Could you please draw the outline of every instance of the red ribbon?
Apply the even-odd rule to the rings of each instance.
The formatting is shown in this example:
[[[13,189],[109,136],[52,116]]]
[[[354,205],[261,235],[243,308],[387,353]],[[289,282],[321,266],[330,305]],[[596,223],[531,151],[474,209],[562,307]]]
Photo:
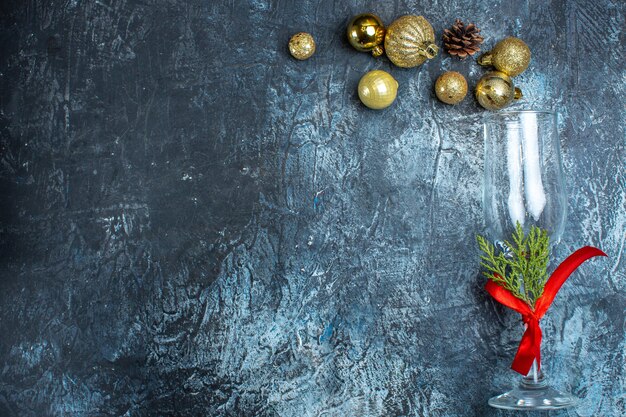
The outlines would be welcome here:
[[[493,298],[502,304],[520,313],[527,328],[523,335],[511,368],[522,375],[528,374],[535,359],[539,368],[541,363],[540,350],[542,335],[539,320],[544,316],[562,285],[577,268],[585,261],[596,256],[607,256],[604,252],[594,247],[585,246],[572,254],[560,264],[547,281],[542,296],[538,298],[533,309],[525,302],[514,296],[511,292],[490,280],[486,284],[485,288]]]

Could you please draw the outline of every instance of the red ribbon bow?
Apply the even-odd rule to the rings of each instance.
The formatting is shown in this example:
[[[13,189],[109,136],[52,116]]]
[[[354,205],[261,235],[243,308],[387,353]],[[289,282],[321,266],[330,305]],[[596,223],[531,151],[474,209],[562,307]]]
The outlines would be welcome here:
[[[544,316],[562,285],[577,268],[585,261],[596,256],[607,256],[604,252],[594,247],[585,246],[572,254],[560,264],[547,281],[542,296],[537,299],[534,310],[525,302],[514,296],[511,292],[490,280],[486,284],[485,288],[493,298],[502,304],[520,313],[527,328],[523,335],[511,368],[522,375],[528,375],[533,363],[536,358],[540,368],[540,350],[542,335],[539,320]]]

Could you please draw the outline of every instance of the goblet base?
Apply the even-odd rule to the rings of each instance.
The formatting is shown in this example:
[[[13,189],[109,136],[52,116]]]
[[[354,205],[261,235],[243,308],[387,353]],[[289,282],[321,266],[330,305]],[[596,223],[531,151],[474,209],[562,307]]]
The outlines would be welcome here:
[[[574,406],[577,402],[577,398],[571,394],[557,390],[547,384],[542,374],[537,380],[530,377],[524,377],[518,387],[500,395],[493,397],[488,401],[489,405],[495,408],[511,410],[553,410],[566,408]]]

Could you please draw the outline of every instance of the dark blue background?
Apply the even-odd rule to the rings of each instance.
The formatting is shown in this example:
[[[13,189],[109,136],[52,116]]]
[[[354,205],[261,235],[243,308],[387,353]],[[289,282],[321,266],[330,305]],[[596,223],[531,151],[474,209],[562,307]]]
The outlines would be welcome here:
[[[557,259],[586,244],[598,246],[611,257],[586,263],[566,284],[544,320],[544,368],[554,383],[572,390],[581,400],[577,408],[551,416],[626,416],[625,384],[626,228],[624,6],[622,1],[424,1],[420,2],[161,0],[12,0],[0,5],[0,416],[506,416],[486,406],[486,401],[517,378],[509,367],[521,335],[519,316],[490,300],[482,288],[474,236],[483,230],[481,191],[483,157],[480,109],[471,97],[453,108],[435,100],[432,84],[443,70],[460,70],[473,87],[484,71],[471,59],[459,61],[443,53],[422,67],[406,70],[354,50],[346,43],[344,28],[353,14],[375,11],[388,24],[402,14],[422,14],[432,22],[438,36],[459,17],[477,23],[485,37],[484,51],[509,34],[525,39],[534,54],[529,70],[514,80],[526,95],[514,108],[558,109],[569,196],[568,223]],[[355,89],[362,74],[376,68],[387,70],[400,82],[397,103],[383,111],[369,111],[359,103]],[[294,32],[311,31],[319,46],[315,57],[301,63],[288,56],[287,41]]]

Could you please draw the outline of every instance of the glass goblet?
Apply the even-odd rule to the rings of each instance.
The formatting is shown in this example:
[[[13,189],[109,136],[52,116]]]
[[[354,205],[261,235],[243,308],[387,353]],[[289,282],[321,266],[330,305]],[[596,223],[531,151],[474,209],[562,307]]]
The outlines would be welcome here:
[[[558,134],[556,113],[541,111],[513,111],[492,113],[484,119],[485,164],[483,202],[487,236],[491,239],[496,247],[507,255],[511,251],[503,241],[511,236],[517,224],[521,224],[526,234],[532,225],[547,230],[552,248],[560,241],[564,228],[567,204]],[[535,361],[529,374],[522,379],[518,386],[507,392],[490,399],[488,404],[496,408],[520,410],[549,410],[573,406],[577,399],[571,395],[555,389],[548,385],[539,364]]]

